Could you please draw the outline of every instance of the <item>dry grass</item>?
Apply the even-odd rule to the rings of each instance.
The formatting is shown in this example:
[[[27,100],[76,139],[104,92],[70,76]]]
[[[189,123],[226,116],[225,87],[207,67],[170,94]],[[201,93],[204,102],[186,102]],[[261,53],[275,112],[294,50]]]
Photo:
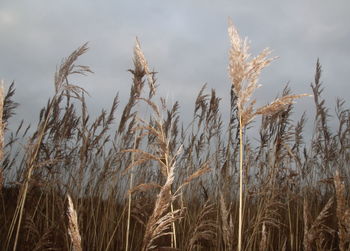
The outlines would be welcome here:
[[[198,215],[195,223],[190,231],[191,236],[188,240],[188,243],[186,245],[186,250],[194,250],[197,248],[204,248],[207,246],[214,245],[217,234],[217,225],[216,220],[214,216],[216,212],[215,204],[211,204],[208,200],[203,206]]]
[[[155,250],[157,247],[156,240],[163,236],[174,234],[171,230],[169,233],[169,229],[171,229],[172,223],[181,218],[181,209],[175,211],[169,212],[168,210],[172,201],[175,199],[171,194],[171,186],[174,180],[174,167],[171,167],[167,176],[166,182],[161,189],[159,194],[158,194],[154,209],[146,225],[145,233],[142,246],[142,250]]]
[[[224,244],[224,248],[228,250],[232,250],[234,246],[233,241],[234,231],[234,227],[232,217],[229,212],[229,210],[226,205],[225,200],[222,194],[220,194],[220,214],[222,223],[221,224]]]
[[[67,208],[66,213],[68,221],[68,234],[70,238],[70,240],[72,244],[72,250],[75,251],[80,251],[82,250],[81,241],[81,236],[79,230],[78,219],[77,214],[72,201],[71,197],[67,194]]]
[[[349,243],[350,239],[350,208],[346,205],[345,188],[344,182],[342,181],[338,170],[337,169],[334,179],[335,188],[336,192],[337,204],[336,212],[338,223],[339,246],[339,248],[342,251],[347,250],[348,248]]]
[[[194,100],[192,121],[187,125],[183,124],[178,101],[170,105],[165,99],[157,96],[156,73],[151,70],[137,39],[134,51],[134,66],[130,71],[132,78],[129,101],[123,107],[119,107],[118,96],[113,100],[109,111],[103,110],[96,117],[90,116],[86,102],[84,89],[69,82],[70,75],[91,73],[90,67],[78,65],[79,57],[87,52],[87,45],[83,45],[63,60],[55,75],[55,92],[40,112],[38,126],[34,128],[27,126],[25,120],[15,129],[11,127],[11,119],[18,105],[14,100],[15,89],[13,83],[0,97],[1,126],[0,130],[1,184],[0,242],[4,250],[226,250],[348,250],[350,241],[349,202],[348,191],[350,172],[350,111],[343,100],[338,100],[335,117],[339,122],[336,128],[328,126],[328,120],[332,115],[322,97],[321,64],[317,60],[315,79],[311,85],[316,111],[312,139],[304,138],[305,114],[296,123],[291,117],[295,100],[307,95],[293,95],[288,86],[282,91],[282,95],[267,105],[256,109],[253,94],[259,86],[258,80],[262,69],[271,63],[270,51],[266,49],[254,58],[250,58],[248,41],[240,38],[236,29],[231,23],[228,31],[231,44],[229,58],[230,96],[230,113],[222,113],[221,99],[214,90],[208,92],[205,85]],[[258,143],[249,139],[247,130],[255,130],[251,121],[262,114]]]
[[[309,203],[307,197],[304,197],[304,209],[303,213],[304,217],[304,250],[307,251],[312,251],[313,249],[313,244],[316,239],[320,237],[322,231],[325,231],[325,220],[330,216],[330,212],[331,208],[333,205],[333,198],[331,197],[321,211],[313,222],[311,222],[311,215],[309,207]]]

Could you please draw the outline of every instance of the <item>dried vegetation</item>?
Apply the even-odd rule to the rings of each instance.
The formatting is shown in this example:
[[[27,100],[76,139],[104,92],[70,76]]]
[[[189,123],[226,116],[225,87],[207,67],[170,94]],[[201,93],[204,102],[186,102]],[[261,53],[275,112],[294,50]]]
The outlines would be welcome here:
[[[304,138],[305,113],[297,122],[292,122],[293,101],[306,95],[293,95],[287,85],[281,96],[265,106],[256,109],[252,95],[259,86],[258,81],[261,70],[272,62],[269,49],[250,59],[248,40],[242,40],[231,22],[228,31],[231,44],[229,55],[230,98],[230,114],[221,114],[220,99],[214,90],[208,93],[204,85],[195,100],[193,118],[188,127],[181,122],[179,102],[169,105],[165,99],[157,97],[156,73],[152,72],[137,39],[134,51],[134,68],[129,70],[132,80],[129,101],[120,109],[118,96],[113,100],[109,111],[103,110],[94,120],[89,114],[85,99],[86,90],[70,83],[71,75],[92,73],[89,67],[77,65],[78,58],[88,50],[86,43],[63,61],[55,75],[55,93],[40,112],[38,125],[34,129],[22,121],[16,130],[11,130],[8,123],[18,105],[14,100],[14,84],[10,85],[6,95],[0,85],[0,159],[2,163],[0,174],[1,195],[0,240],[2,250],[252,250],[348,250],[350,241],[350,209],[348,203],[350,148],[350,111],[343,100],[338,100],[336,108],[337,128],[329,127],[330,114],[322,98],[321,65],[317,60],[315,79],[311,85],[315,106],[314,129],[311,137]],[[250,142],[246,131],[255,130],[252,123],[256,115],[261,115],[258,144]],[[119,111],[121,119],[116,119]]]

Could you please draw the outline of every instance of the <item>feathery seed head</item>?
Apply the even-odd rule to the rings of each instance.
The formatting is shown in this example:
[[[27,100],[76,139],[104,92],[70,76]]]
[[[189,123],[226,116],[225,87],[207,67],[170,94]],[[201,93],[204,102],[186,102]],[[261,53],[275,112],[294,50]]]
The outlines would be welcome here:
[[[261,86],[258,82],[261,71],[272,62],[275,58],[269,57],[271,50],[267,48],[254,58],[250,59],[249,49],[250,47],[246,39],[242,40],[233,24],[231,19],[229,19],[228,33],[230,38],[231,46],[229,53],[229,65],[228,69],[234,91],[237,97],[237,105],[241,118],[242,127],[246,126],[256,115],[270,114],[278,111],[282,109],[287,105],[292,104],[294,99],[309,95],[305,94],[297,95],[287,95],[275,100],[270,104],[259,108],[255,111],[254,107],[255,103],[255,100],[251,101],[250,100],[255,90]]]
[[[150,97],[151,97],[155,94],[156,90],[155,82],[153,78],[153,73],[149,69],[148,63],[145,56],[141,49],[140,43],[137,37],[136,38],[136,43],[134,49],[134,56],[137,64],[139,64],[144,70],[147,75],[147,80],[149,85],[150,91]]]
[[[68,228],[68,233],[72,243],[73,249],[75,251],[80,251],[82,250],[81,243],[81,236],[79,230],[77,215],[76,211],[74,208],[74,206],[71,198],[70,195],[67,195],[68,202],[67,207]]]

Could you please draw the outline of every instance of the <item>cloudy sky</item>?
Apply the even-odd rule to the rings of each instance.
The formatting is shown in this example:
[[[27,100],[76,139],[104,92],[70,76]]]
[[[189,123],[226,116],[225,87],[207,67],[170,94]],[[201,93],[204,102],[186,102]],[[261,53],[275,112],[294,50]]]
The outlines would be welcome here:
[[[95,113],[103,108],[108,108],[115,94],[119,91],[122,104],[127,99],[130,85],[130,75],[126,70],[132,67],[132,51],[136,35],[140,39],[142,47],[151,67],[158,71],[159,93],[171,100],[180,100],[184,113],[192,111],[194,99],[203,84],[208,82],[208,89],[215,88],[225,103],[229,98],[228,92],[230,84],[227,74],[228,50],[227,21],[230,16],[241,35],[250,39],[253,55],[267,47],[271,48],[274,56],[280,57],[262,73],[261,80],[263,87],[259,89],[256,95],[260,104],[264,104],[281,92],[285,83],[289,82],[294,93],[311,93],[310,84],[313,78],[316,61],[319,57],[323,68],[324,95],[332,108],[336,97],[350,98],[348,75],[350,67],[350,2],[346,0],[325,1],[313,0],[284,1],[276,0],[263,1],[207,0],[183,0],[171,1],[157,0],[137,1],[133,0],[121,1],[63,0],[59,1],[37,0],[26,1],[12,0],[0,0],[0,77],[7,85],[14,80],[17,88],[16,100],[21,103],[17,117],[32,121],[37,118],[39,110],[53,93],[53,81],[54,71],[64,57],[85,42],[89,42],[90,51],[80,59],[79,63],[90,65],[95,74],[80,78],[78,83],[90,93],[89,104],[90,110]],[[312,98],[297,103],[297,112],[312,108]]]

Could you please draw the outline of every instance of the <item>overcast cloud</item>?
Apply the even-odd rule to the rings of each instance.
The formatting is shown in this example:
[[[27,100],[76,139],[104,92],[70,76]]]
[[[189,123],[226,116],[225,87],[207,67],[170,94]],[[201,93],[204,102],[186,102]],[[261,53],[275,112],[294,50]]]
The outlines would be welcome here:
[[[350,14],[350,2],[346,0],[326,1],[307,0],[291,1],[235,1],[231,0],[211,1],[207,0],[189,1],[170,1],[158,0],[136,1],[106,1],[66,0],[58,1],[36,0],[27,1],[1,0],[0,7],[0,76],[8,84],[14,80],[17,88],[16,99],[21,105],[16,116],[34,122],[39,110],[53,93],[53,78],[55,69],[62,59],[88,40],[90,49],[88,53],[80,59],[79,63],[90,65],[95,73],[86,77],[79,78],[79,83],[90,93],[89,108],[94,113],[109,106],[115,94],[119,91],[122,103],[128,98],[130,83],[130,75],[126,70],[132,67],[132,51],[136,35],[140,39],[143,50],[152,68],[159,72],[158,76],[159,92],[170,100],[180,100],[183,110],[192,111],[194,99],[203,84],[208,82],[208,89],[215,88],[224,101],[229,99],[228,92],[230,84],[227,74],[227,54],[229,43],[227,32],[227,19],[231,16],[242,37],[249,37],[253,53],[257,53],[266,47],[270,47],[279,59],[263,72],[261,79],[262,86],[256,95],[260,104],[264,104],[281,92],[285,83],[289,82],[294,93],[311,93],[310,83],[313,79],[316,61],[319,56],[323,69],[324,94],[332,110],[336,97],[350,98],[348,75],[350,67]],[[298,102],[296,109],[301,112],[312,107],[312,98]]]

